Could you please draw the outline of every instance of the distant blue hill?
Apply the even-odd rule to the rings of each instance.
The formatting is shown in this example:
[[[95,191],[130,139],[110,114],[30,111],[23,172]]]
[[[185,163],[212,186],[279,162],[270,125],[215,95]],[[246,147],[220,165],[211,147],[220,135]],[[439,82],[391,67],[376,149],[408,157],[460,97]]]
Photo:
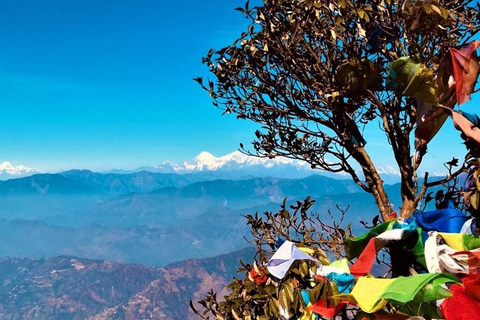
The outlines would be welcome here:
[[[36,175],[16,179],[12,179],[4,181],[0,181],[0,196],[21,195],[35,195],[58,194],[97,194],[102,192],[102,191],[77,179],[73,179],[61,174],[34,174]]]
[[[249,229],[243,216],[268,211],[276,212],[284,198],[288,198],[290,204],[309,196],[317,200],[311,212],[318,213],[323,221],[329,221],[329,211],[335,218],[340,213],[337,207],[347,211],[346,223],[351,223],[356,235],[363,231],[360,221],[370,221],[378,210],[371,196],[360,189],[354,182],[314,175],[300,179],[288,179],[263,177],[240,180],[216,180],[198,181],[200,174],[171,174],[140,172],[128,174],[105,174],[74,170],[59,174],[39,174],[29,177],[0,182],[0,256],[45,257],[69,254],[85,258],[94,258],[151,265],[162,265],[174,261],[193,257],[198,258],[225,253],[241,248],[245,245],[244,237],[249,237]],[[398,204],[400,200],[399,184],[386,187],[393,203]]]

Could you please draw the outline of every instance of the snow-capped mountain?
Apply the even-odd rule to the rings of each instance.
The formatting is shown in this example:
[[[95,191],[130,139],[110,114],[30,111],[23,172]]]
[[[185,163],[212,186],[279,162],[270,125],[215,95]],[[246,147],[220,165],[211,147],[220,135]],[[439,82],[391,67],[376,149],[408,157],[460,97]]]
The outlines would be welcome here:
[[[22,165],[15,166],[10,163],[11,162],[4,161],[4,162],[0,164],[0,180],[5,180],[13,178],[18,178],[32,175],[38,173],[39,173],[39,171],[31,168],[26,167]]]
[[[233,152],[224,156],[216,157],[205,151],[198,155],[190,162],[186,161],[179,165],[173,166],[173,170],[176,172],[210,171],[242,169],[255,166],[259,166],[265,169],[271,169],[280,166],[289,166],[297,168],[299,170],[309,169],[308,164],[297,161],[281,157],[273,159],[255,157],[246,155],[238,151]]]
[[[191,160],[180,163],[175,163],[167,161],[156,167],[140,167],[134,171],[140,171],[142,170],[154,172],[183,174],[190,173],[200,173],[217,175],[220,178],[234,179],[252,176],[261,177],[302,178],[314,174],[319,174],[339,179],[350,178],[345,174],[335,174],[323,171],[311,169],[308,163],[302,161],[279,157],[272,159],[249,156],[238,151],[233,152],[223,156],[217,157],[208,152],[204,151]],[[395,183],[399,181],[399,172],[394,167],[387,166],[378,169],[386,184]]]
[[[142,170],[155,172],[184,174],[189,173],[195,173],[216,174],[224,178],[237,178],[251,176],[261,177],[270,176],[293,178],[299,178],[308,176],[320,172],[317,170],[312,170],[307,163],[296,160],[280,157],[273,159],[255,157],[246,155],[238,151],[233,152],[224,156],[216,157],[209,152],[203,151],[192,160],[179,163],[174,163],[167,161],[156,167],[141,167],[136,169],[136,171]]]
[[[399,170],[391,166],[387,165],[388,166],[378,167],[377,169],[380,175],[396,175],[400,176],[400,174]]]

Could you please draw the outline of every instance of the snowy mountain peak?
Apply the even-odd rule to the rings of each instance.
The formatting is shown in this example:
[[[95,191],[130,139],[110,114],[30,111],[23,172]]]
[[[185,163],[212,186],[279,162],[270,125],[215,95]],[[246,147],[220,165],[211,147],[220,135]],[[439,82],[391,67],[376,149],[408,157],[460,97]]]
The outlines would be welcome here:
[[[257,175],[261,176],[273,174],[272,170],[276,170],[282,177],[286,170],[298,173],[303,172],[305,176],[315,173],[306,164],[302,162],[280,157],[274,159],[262,158],[247,155],[239,151],[235,151],[225,155],[217,157],[206,151],[203,151],[191,160],[180,163],[165,162],[157,167],[152,169],[157,172],[172,173],[212,172],[237,172],[242,175]],[[148,170],[148,168],[141,168],[144,170]],[[267,173],[264,169],[269,169]]]
[[[204,151],[195,157],[195,159],[196,161],[203,162],[213,161],[215,158],[212,154],[206,151]]]
[[[9,162],[5,161],[0,164],[0,170],[11,170],[15,167]]]
[[[399,170],[391,166],[387,165],[383,167],[380,167],[377,169],[380,174],[387,174],[396,175],[400,176],[400,174]]]
[[[34,174],[40,172],[36,170],[31,168],[26,167],[22,165],[15,166],[9,162],[5,161],[0,164],[0,180],[4,180],[6,179],[22,177]]]
[[[10,162],[6,161],[5,161],[0,164],[0,171],[4,171],[10,173],[8,174],[25,173],[36,171],[34,169],[30,168],[28,168],[22,165],[16,166],[12,165]]]
[[[208,152],[204,151],[195,157],[193,163],[190,163],[186,161],[184,163],[185,168],[190,171],[216,170],[221,163],[219,163],[219,159],[215,157],[211,154]]]
[[[226,161],[234,161],[239,163],[243,162],[247,162],[249,158],[253,158],[237,150],[233,152],[222,157],[220,158]]]
[[[306,166],[305,164],[299,161],[295,161],[287,158],[281,157],[277,157],[273,159],[265,158],[261,158],[247,155],[239,151],[235,151],[219,158],[217,158],[226,163],[229,162],[242,163],[248,165],[264,165],[265,167],[269,167],[280,164],[290,164],[302,167]]]
[[[204,151],[195,157],[191,163],[187,161],[183,163],[183,168],[177,166],[174,170],[178,172],[185,171],[212,171],[225,170],[240,169],[248,167],[257,166],[265,168],[271,168],[275,166],[290,165],[299,168],[306,168],[305,164],[298,161],[295,162],[292,160],[284,158],[274,158],[276,159],[261,158],[247,155],[239,151],[235,151],[229,154],[219,157],[214,156],[208,152]]]

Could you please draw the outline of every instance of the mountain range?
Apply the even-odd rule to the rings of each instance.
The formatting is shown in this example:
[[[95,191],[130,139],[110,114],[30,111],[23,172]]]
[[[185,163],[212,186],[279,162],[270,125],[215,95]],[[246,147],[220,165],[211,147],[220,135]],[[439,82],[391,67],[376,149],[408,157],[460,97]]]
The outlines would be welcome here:
[[[230,280],[239,266],[238,257],[250,262],[253,258],[252,250],[240,250],[249,244],[250,231],[244,216],[249,214],[278,211],[286,197],[288,207],[310,195],[316,201],[311,211],[319,215],[321,219],[330,219],[329,213],[338,218],[339,209],[348,210],[343,225],[351,223],[354,234],[365,232],[359,221],[370,221],[378,210],[372,198],[350,180],[316,174],[304,166],[297,167],[294,161],[277,159],[270,163],[264,159],[246,158],[240,153],[218,158],[204,152],[191,162],[146,170],[117,173],[99,173],[86,170],[74,170],[58,173],[38,173],[28,176],[0,181],[0,258],[0,288],[0,319],[195,319],[188,309],[188,301],[201,299],[209,289],[221,290]],[[391,202],[399,204],[399,184],[386,186]]]
[[[175,261],[190,258],[198,258],[231,252],[244,246],[250,232],[243,216],[257,212],[277,211],[285,197],[292,203],[309,195],[318,200],[314,210],[325,213],[339,205],[345,208],[352,203],[349,216],[363,217],[375,210],[375,203],[351,181],[333,179],[318,175],[300,179],[260,178],[241,180],[214,180],[188,183],[196,179],[186,175],[166,174],[141,172],[129,174],[102,174],[83,171],[71,171],[61,174],[43,174],[0,182],[0,256],[37,257],[51,257],[64,254],[82,257],[159,266]]]
[[[178,163],[167,161],[157,166],[144,166],[131,170],[117,169],[111,170],[106,173],[119,174],[124,174],[135,173],[144,171],[153,173],[188,174],[198,175],[199,180],[220,179],[243,179],[256,177],[303,178],[313,174],[320,174],[337,179],[344,179],[350,177],[340,174],[335,174],[319,170],[313,170],[306,162],[282,157],[277,157],[272,159],[256,157],[247,155],[238,151],[219,157],[215,157],[211,153],[204,151],[191,160]],[[21,166],[13,166],[8,162],[4,162],[0,167],[0,180],[4,180],[32,175],[40,172],[37,170]],[[378,169],[385,182],[389,184],[399,182],[399,172],[392,167],[387,166]]]
[[[136,170],[145,170],[154,172],[173,173],[178,173],[182,174],[196,172],[214,172],[228,174],[230,178],[234,177],[238,178],[248,176],[263,177],[268,176],[296,178],[306,177],[319,171],[311,169],[307,163],[282,157],[277,157],[272,159],[249,156],[239,151],[235,151],[229,154],[219,157],[215,157],[210,153],[205,151],[197,155],[193,160],[180,163],[165,162],[157,167],[141,167]]]
[[[175,173],[159,173],[144,171],[129,173],[97,173],[86,170],[71,170],[62,173],[52,174],[37,174],[27,177],[0,181],[0,256],[9,256],[43,258],[65,255],[155,266],[163,266],[169,263],[189,258],[201,258],[230,252],[242,248],[250,234],[244,216],[250,214],[277,211],[286,197],[288,206],[310,195],[316,202],[311,211],[328,217],[328,212],[338,215],[337,207],[349,210],[344,223],[352,223],[354,231],[360,231],[361,226],[357,221],[371,219],[377,209],[373,199],[350,180],[329,178],[322,175],[315,175],[294,179],[270,177],[245,177],[241,179],[219,179],[209,172]],[[398,184],[386,187],[393,203],[400,204]]]

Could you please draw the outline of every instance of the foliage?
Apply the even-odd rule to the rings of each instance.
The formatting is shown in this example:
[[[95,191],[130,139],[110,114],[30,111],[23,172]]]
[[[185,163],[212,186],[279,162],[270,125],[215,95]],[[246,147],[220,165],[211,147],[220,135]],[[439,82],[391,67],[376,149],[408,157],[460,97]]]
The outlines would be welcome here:
[[[243,263],[238,272],[245,275],[243,279],[235,279],[228,287],[232,292],[220,303],[215,292],[210,292],[204,299],[198,302],[206,309],[202,315],[191,304],[191,309],[200,316],[207,320],[209,313],[218,319],[243,319],[249,316],[256,319],[263,319],[280,318],[280,308],[287,310],[292,314],[303,312],[306,307],[300,294],[301,290],[308,289],[312,301],[334,294],[337,289],[328,282],[320,280],[315,277],[317,267],[313,263],[306,261],[295,262],[284,280],[275,280],[268,275],[268,271],[263,267],[274,252],[279,241],[285,240],[294,241],[301,247],[311,249],[310,254],[327,265],[330,258],[337,259],[345,256],[343,241],[351,235],[349,224],[343,228],[343,219],[347,211],[338,208],[340,217],[337,222],[330,212],[331,223],[327,223],[317,215],[309,213],[313,202],[308,196],[304,201],[299,201],[288,208],[285,201],[277,213],[265,212],[263,216],[257,214],[246,216],[247,222],[250,226],[253,239],[252,243],[257,247],[256,261],[252,265]],[[263,279],[256,275],[266,275]]]
[[[349,225],[342,229],[344,218],[348,208],[344,209],[337,207],[340,218],[335,219],[332,213],[328,212],[331,220],[331,224],[327,223],[317,214],[312,214],[310,210],[314,202],[309,196],[302,202],[298,200],[296,204],[289,206],[293,211],[289,212],[285,199],[280,209],[277,213],[265,212],[263,217],[259,217],[258,213],[246,216],[247,221],[247,225],[250,225],[253,239],[252,243],[258,248],[258,255],[261,261],[272,255],[277,245],[279,238],[299,243],[305,247],[316,247],[322,252],[327,252],[337,259],[345,256],[343,245],[343,241],[351,234]],[[265,251],[266,246],[270,247],[271,251]]]

